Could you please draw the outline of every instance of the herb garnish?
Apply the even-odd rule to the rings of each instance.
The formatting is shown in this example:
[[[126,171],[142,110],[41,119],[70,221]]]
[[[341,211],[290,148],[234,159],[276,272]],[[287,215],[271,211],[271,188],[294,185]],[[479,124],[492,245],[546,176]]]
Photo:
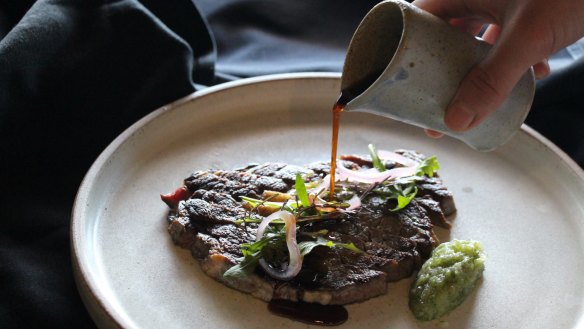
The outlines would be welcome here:
[[[239,263],[233,266],[224,273],[224,277],[228,278],[232,278],[244,276],[251,274],[258,264],[260,259],[270,258],[271,261],[281,253],[280,251],[285,249],[286,241],[285,233],[282,226],[272,226],[261,239],[253,243],[245,243],[241,245],[243,257],[238,259]],[[326,239],[321,236],[317,236],[315,241],[303,241],[298,244],[302,257],[310,253],[316,247],[320,246],[332,248],[336,247],[343,248],[359,253],[364,253],[352,243],[339,243]],[[327,233],[325,232],[314,232],[317,233]],[[305,235],[310,236],[310,234]]]
[[[384,164],[379,157],[377,153],[376,149],[373,144],[369,144],[368,147],[372,162],[373,167],[382,172],[386,170],[386,168]]]
[[[415,182],[423,176],[433,177],[435,173],[440,167],[438,162],[436,156],[431,156],[426,158],[417,166],[415,175],[397,180],[389,181],[385,181],[373,187],[372,191],[388,200],[396,200],[397,204],[391,211],[396,212],[406,207],[417,194],[418,189]],[[373,164],[377,169],[375,157],[379,163],[381,162],[373,145],[369,144],[369,148],[373,162]]]
[[[436,156],[432,156],[425,158],[419,166],[416,175],[419,176],[427,175],[429,177],[433,177],[434,173],[438,170],[440,169],[440,165],[437,160]]]
[[[303,207],[308,207],[311,205],[305,184],[299,172],[298,174],[297,172],[295,182],[295,187],[298,198],[300,201]]]
[[[398,183],[387,185],[383,185],[374,189],[373,192],[379,195],[384,197],[389,200],[394,198],[397,202],[397,206],[389,211],[395,212],[402,209],[406,207],[417,194],[418,190],[414,181],[403,185]]]
[[[266,207],[275,209],[274,211],[282,209],[292,212],[299,207],[298,202],[281,202],[267,201],[248,197],[243,196],[239,197],[253,208],[260,206]]]
[[[302,226],[314,221],[343,218],[347,214],[342,210],[351,206],[340,199],[328,202],[313,194],[309,195],[306,184],[303,179],[301,173],[296,173],[294,186],[296,196],[295,201],[292,195],[288,195],[285,202],[270,201],[270,198],[263,200],[242,196],[241,199],[247,204],[245,208],[261,215],[272,214],[273,218],[258,217],[251,214],[234,222],[235,224],[260,223],[265,229],[255,242],[241,244],[242,257],[236,260],[240,262],[223,273],[226,278],[238,277],[248,275],[260,264],[265,268],[265,263],[275,265],[283,263],[292,258],[292,253],[287,253],[288,247],[283,217],[276,217],[275,211],[285,211],[295,218],[295,224],[292,229],[303,237],[297,245],[300,255],[300,261],[316,247],[343,248],[359,253],[363,252],[352,243],[342,243],[329,240],[323,237],[327,234],[326,230],[315,232],[300,232]],[[417,194],[418,190],[416,183],[424,176],[433,177],[440,166],[434,155],[425,159],[415,167],[409,165],[411,176],[389,176],[386,180],[375,183],[359,198],[364,199],[369,192],[373,192],[387,201],[395,199],[396,206],[389,210],[394,212],[405,208]],[[383,161],[379,156],[374,146],[370,143],[369,150],[373,167],[382,172],[387,170]],[[357,192],[347,190],[345,194],[349,199]],[[312,189],[317,185],[316,181],[308,182]],[[262,224],[263,218],[267,219],[269,224]],[[297,252],[293,259],[298,260]]]

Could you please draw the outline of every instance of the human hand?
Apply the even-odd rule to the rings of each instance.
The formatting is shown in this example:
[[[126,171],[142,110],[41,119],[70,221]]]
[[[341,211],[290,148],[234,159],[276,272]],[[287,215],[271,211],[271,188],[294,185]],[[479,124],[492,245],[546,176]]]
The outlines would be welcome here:
[[[453,25],[472,34],[476,35],[485,24],[490,24],[482,36],[485,41],[494,45],[483,61],[476,65],[463,80],[446,110],[444,121],[447,127],[454,131],[466,131],[476,126],[499,107],[508,96],[521,77],[529,68],[533,67],[536,78],[544,77],[549,74],[548,57],[557,51],[576,41],[584,35],[584,3],[579,0],[415,0],[414,5],[448,21]],[[427,130],[427,134],[432,137],[441,137],[440,133]]]

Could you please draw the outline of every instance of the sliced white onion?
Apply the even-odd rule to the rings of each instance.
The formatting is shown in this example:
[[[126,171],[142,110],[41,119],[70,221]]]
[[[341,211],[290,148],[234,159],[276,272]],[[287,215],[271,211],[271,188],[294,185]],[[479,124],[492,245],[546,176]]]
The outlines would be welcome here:
[[[338,162],[337,167],[339,174],[341,180],[347,179],[351,181],[366,183],[372,184],[381,182],[387,179],[392,179],[410,176],[414,176],[418,168],[414,167],[401,167],[388,170],[382,172],[366,170],[367,171],[354,171],[347,168],[342,165],[342,163]]]
[[[413,176],[415,175],[417,171],[417,167],[397,167],[399,168],[394,168],[386,171],[390,171],[393,178],[399,178]]]
[[[361,207],[362,203],[361,204],[361,199],[355,193],[352,198],[347,201],[347,202],[349,205],[349,207],[344,210],[354,210],[360,207]]]
[[[404,156],[397,153],[385,150],[378,150],[377,153],[378,157],[382,160],[387,160],[401,164],[407,167],[413,167],[417,166],[417,162],[411,159],[404,157]]]
[[[263,219],[258,227],[256,235],[256,240],[260,240],[262,238],[269,223],[277,219],[283,219],[285,226],[286,242],[289,254],[289,264],[282,270],[277,270],[270,266],[264,259],[260,259],[259,264],[265,270],[267,274],[276,279],[283,280],[289,280],[295,277],[300,271],[302,264],[302,257],[296,239],[296,219],[294,215],[288,211],[282,210],[274,213]]]
[[[368,175],[376,174],[380,172],[377,168],[371,168],[367,169],[358,171],[363,174]]]

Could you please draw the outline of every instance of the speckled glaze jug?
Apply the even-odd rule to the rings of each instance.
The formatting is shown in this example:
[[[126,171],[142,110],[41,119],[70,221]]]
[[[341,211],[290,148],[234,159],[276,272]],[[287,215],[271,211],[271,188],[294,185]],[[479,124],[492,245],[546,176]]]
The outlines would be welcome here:
[[[478,126],[467,132],[453,132],[446,127],[443,120],[445,109],[456,92],[460,82],[471,68],[485,56],[491,47],[487,43],[454,28],[439,18],[404,1],[392,0],[379,3],[368,13],[358,27],[351,41],[344,64],[341,85],[343,92],[351,92],[344,111],[358,111],[376,114],[437,131],[461,140],[476,150],[485,151],[493,150],[508,141],[525,120],[532,104],[535,87],[533,69],[526,72],[513,90],[511,95],[497,110]]]

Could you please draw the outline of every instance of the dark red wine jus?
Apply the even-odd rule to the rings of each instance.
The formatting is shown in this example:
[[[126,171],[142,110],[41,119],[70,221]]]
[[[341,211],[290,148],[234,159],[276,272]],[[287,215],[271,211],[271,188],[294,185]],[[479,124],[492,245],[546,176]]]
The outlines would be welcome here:
[[[269,301],[268,307],[269,311],[277,315],[308,324],[326,326],[335,326],[344,323],[348,318],[348,312],[342,305],[324,305],[312,303],[296,302],[285,300],[277,300]]]

